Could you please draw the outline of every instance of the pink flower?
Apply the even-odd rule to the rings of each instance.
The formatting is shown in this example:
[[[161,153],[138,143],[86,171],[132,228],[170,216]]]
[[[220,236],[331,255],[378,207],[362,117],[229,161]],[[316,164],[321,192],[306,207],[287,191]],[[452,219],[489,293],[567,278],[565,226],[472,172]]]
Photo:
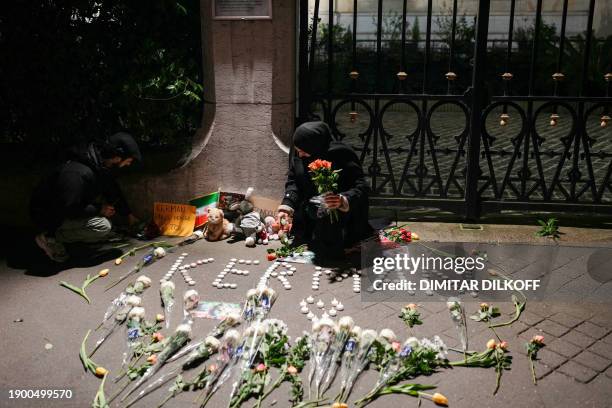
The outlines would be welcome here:
[[[508,342],[506,341],[502,341],[502,342],[498,344],[498,347],[503,350],[507,350],[508,346]]]
[[[399,352],[401,349],[401,344],[399,342],[395,341],[391,343],[391,345],[392,349],[396,352]]]
[[[495,349],[496,347],[496,343],[494,339],[490,339],[486,344],[487,349]]]
[[[531,340],[532,343],[542,345],[544,344],[544,336],[540,335],[534,335],[532,339]]]
[[[291,365],[287,367],[287,373],[291,375],[297,375],[298,371],[297,368]]]
[[[267,368],[265,364],[261,363],[255,367],[255,371],[259,373],[264,372],[265,372]]]

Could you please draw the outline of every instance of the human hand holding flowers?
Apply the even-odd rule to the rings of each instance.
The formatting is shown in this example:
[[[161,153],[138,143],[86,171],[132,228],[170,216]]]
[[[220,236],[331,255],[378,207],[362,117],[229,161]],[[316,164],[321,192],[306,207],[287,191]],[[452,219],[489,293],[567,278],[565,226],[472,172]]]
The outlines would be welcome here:
[[[317,189],[318,194],[322,195],[326,194],[324,201],[329,212],[332,223],[333,222],[338,220],[337,210],[342,204],[341,198],[336,194],[338,187],[339,174],[340,170],[332,170],[332,163],[328,161],[317,159],[312,162],[307,166],[312,176],[311,177],[313,183]],[[328,201],[332,207],[328,206]],[[328,194],[332,197],[327,198]]]

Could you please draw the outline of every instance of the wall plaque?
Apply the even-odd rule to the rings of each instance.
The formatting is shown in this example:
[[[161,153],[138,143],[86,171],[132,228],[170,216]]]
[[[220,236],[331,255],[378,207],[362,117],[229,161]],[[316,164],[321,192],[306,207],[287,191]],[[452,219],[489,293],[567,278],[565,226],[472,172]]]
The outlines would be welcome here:
[[[214,19],[239,20],[264,19],[272,19],[272,0],[213,0],[213,15]]]

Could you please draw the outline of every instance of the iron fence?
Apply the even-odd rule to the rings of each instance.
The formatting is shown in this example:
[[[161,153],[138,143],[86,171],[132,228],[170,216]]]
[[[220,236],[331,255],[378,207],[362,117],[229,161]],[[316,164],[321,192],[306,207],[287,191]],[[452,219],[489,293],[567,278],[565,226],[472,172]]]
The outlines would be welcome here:
[[[406,37],[407,0],[403,1],[397,69],[391,80],[389,61],[383,37],[383,0],[378,0],[377,29],[373,56],[361,62],[357,37],[358,0],[353,0],[353,16],[349,54],[339,63],[334,41],[334,1],[329,0],[327,16],[319,16],[320,0],[312,0],[314,13],[308,16],[308,0],[300,0],[299,105],[298,122],[319,118],[329,123],[335,137],[352,146],[359,154],[371,185],[373,202],[380,205],[405,206],[425,205],[452,211],[474,220],[484,213],[508,209],[574,211],[612,213],[612,137],[610,113],[612,80],[612,60],[602,68],[593,62],[593,18],[596,0],[590,0],[584,38],[575,39],[565,35],[569,0],[563,1],[560,32],[551,48],[541,39],[546,30],[542,22],[542,0],[537,1],[531,38],[521,44],[529,44],[528,61],[517,61],[517,41],[514,24],[516,0],[510,2],[508,31],[504,49],[500,54],[499,39],[489,39],[489,1],[479,1],[473,38],[469,42],[469,63],[459,67],[457,0],[453,1],[449,31],[444,48],[432,31],[432,0],[428,1],[424,41],[414,48]],[[577,64],[580,77],[576,95],[568,95],[564,85],[566,71]],[[546,74],[552,86],[548,96],[538,92],[549,83],[544,81],[542,69],[552,64],[542,64],[542,52],[555,53],[552,72]],[[445,91],[432,83],[439,69],[444,69]],[[580,60],[568,60],[575,48],[569,41],[581,44]],[[351,67],[342,74],[349,84],[338,87],[338,70],[347,66]],[[490,82],[487,65],[504,68]],[[322,41],[318,25],[326,19],[328,35]],[[435,49],[448,53],[445,61],[433,61]],[[514,72],[520,71],[525,82],[517,86]],[[318,58],[318,43],[324,46],[325,58]],[[468,80],[458,81],[458,69]],[[603,41],[603,47],[610,47],[611,43]],[[386,84],[393,81],[392,92]],[[366,78],[361,71],[370,69]],[[414,63],[417,51],[420,63]]]

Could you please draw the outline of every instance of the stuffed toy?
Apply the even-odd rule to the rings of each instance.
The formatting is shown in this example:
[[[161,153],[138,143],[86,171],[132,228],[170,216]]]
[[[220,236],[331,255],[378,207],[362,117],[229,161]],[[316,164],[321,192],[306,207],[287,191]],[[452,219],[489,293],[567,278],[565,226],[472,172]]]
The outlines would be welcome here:
[[[235,211],[238,215],[234,221],[232,233],[231,232],[232,237],[238,240],[244,239],[247,247],[255,247],[259,233],[264,230],[264,225],[261,220],[260,213],[255,211],[251,199],[253,188],[249,187],[246,192],[244,200],[239,203],[235,203],[230,206],[230,210]]]
[[[280,225],[276,220],[275,218],[271,216],[267,216],[264,220],[265,226],[266,224],[266,229],[268,240],[278,240],[279,238],[278,233],[280,230]]]
[[[208,208],[208,217],[207,222],[204,229],[204,238],[209,241],[217,241],[225,239],[229,237],[233,228],[229,221],[224,218],[224,214],[222,210],[217,208]]]
[[[288,237],[290,231],[292,227],[292,223],[285,218],[282,218],[280,221],[279,231],[278,233],[279,239],[281,239],[286,236]]]

